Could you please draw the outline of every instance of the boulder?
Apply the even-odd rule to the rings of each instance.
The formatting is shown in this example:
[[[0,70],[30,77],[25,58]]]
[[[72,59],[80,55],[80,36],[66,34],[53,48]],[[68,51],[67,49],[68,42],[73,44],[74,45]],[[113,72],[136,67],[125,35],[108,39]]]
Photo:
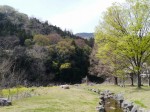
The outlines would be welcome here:
[[[96,92],[96,89],[92,89],[93,92]]]
[[[122,94],[118,94],[117,97],[118,98],[115,100],[121,101],[119,100],[124,100],[124,98]]]
[[[8,106],[12,105],[11,101],[10,101],[6,98],[0,98],[0,106]]]
[[[79,84],[74,84],[74,86],[78,86],[77,87],[81,85]]]
[[[70,89],[69,85],[61,85],[61,88],[68,89]]]
[[[139,107],[135,105],[134,105],[131,111],[132,112],[138,112],[139,111]]]

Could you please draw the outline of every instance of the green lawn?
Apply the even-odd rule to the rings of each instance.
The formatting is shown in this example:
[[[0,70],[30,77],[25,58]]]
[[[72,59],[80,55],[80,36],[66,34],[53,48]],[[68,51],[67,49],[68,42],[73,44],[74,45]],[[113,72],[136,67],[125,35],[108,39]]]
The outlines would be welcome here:
[[[98,100],[98,95],[95,93],[90,92],[86,90],[73,87],[71,87],[71,89],[66,90],[59,87],[40,87],[35,90],[36,93],[38,93],[38,96],[34,96],[30,98],[26,98],[13,102],[13,105],[8,107],[0,107],[0,112],[95,112],[95,108],[98,104],[99,98]]]
[[[42,87],[34,88],[34,92],[37,93],[36,96],[31,97],[29,98],[25,98],[14,101],[12,106],[6,107],[0,107],[0,112],[96,112],[95,107],[98,106],[99,99],[97,94],[93,92],[88,91],[88,88],[92,88],[99,89],[102,91],[105,90],[109,90],[116,93],[123,93],[126,99],[130,101],[132,101],[141,106],[145,108],[146,108],[150,109],[150,87],[142,87],[142,89],[138,89],[135,87],[128,86],[124,88],[122,87],[110,85],[106,85],[102,84],[102,85],[87,86],[83,84],[81,87],[79,87],[71,86],[71,88],[66,90],[59,87]],[[21,90],[33,90],[33,88],[29,88],[27,89],[25,88]],[[5,90],[5,94],[6,92],[8,90]]]

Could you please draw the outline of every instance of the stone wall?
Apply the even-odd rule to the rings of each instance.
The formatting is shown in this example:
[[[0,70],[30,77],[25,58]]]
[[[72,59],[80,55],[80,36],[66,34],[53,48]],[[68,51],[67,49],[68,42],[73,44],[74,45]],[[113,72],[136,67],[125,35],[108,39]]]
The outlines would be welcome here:
[[[99,94],[100,95],[99,99],[100,98],[99,106],[96,107],[96,110],[99,112],[109,112],[109,110],[115,110],[112,112],[117,112],[115,111],[120,112],[150,112],[150,110],[145,110],[147,109],[138,106],[132,102],[130,102],[124,99],[124,96],[121,94],[115,94],[112,92],[108,90],[103,91],[101,92],[100,90],[96,89],[88,89],[88,90]],[[111,103],[113,104],[110,104]]]

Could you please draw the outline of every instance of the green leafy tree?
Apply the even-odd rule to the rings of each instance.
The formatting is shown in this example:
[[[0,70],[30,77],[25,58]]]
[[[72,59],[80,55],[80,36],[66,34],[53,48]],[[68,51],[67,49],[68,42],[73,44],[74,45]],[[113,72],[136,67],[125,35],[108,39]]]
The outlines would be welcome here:
[[[32,46],[34,43],[31,39],[26,39],[25,41],[25,45],[28,47]]]
[[[75,46],[72,45],[72,39],[65,39],[59,42],[58,43],[55,47],[56,52],[58,57],[59,57],[60,60],[67,60],[68,59],[74,54],[75,50]]]
[[[149,28],[150,20],[150,1],[148,0],[126,0],[126,4],[119,4],[115,3],[110,7],[108,9],[105,13],[103,18],[103,22],[100,23],[96,30],[96,41],[99,45],[99,51],[98,55],[102,58],[109,61],[110,62],[113,69],[117,69],[113,71],[115,72],[121,68],[127,68],[136,74],[138,78],[138,86],[140,89],[141,85],[141,79],[140,75],[142,68],[142,64],[148,60],[150,56],[150,36],[149,32],[150,32]]]
[[[61,63],[60,69],[66,69],[71,68],[71,64],[69,63],[63,63],[62,65]]]

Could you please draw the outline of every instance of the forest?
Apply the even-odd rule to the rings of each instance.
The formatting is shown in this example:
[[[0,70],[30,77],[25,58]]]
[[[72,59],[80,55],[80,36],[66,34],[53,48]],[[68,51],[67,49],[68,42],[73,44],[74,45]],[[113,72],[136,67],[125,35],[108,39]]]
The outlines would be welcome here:
[[[87,40],[74,35],[69,31],[62,31],[59,27],[48,24],[48,21],[41,21],[34,17],[29,17],[25,14],[19,12],[13,8],[9,6],[0,6],[0,80],[2,87],[12,87],[18,85],[24,85],[28,86],[33,85],[46,85],[53,82],[62,83],[81,83],[82,79],[88,74],[89,60],[89,56],[91,52],[93,44],[93,39]]]
[[[96,28],[95,35],[95,39],[93,38],[85,39],[75,35],[71,31],[63,30],[56,26],[49,24],[48,21],[41,21],[34,17],[28,17],[28,15],[24,14],[9,6],[0,6],[0,58],[0,80],[2,86],[6,87],[18,85],[46,85],[53,82],[62,83],[81,83],[87,76],[91,81],[102,82],[108,78],[113,79],[116,86],[121,79],[122,83],[127,79],[131,79],[131,85],[134,85],[134,81],[138,83],[138,87],[140,88],[142,84],[141,77],[147,78],[150,86],[149,65],[149,47],[150,43],[149,38],[149,7],[147,1],[143,0],[145,1],[135,3],[131,1],[127,2],[128,7],[121,6],[117,3],[115,3],[103,14],[103,19],[100,23]],[[137,81],[133,80],[137,78]]]
[[[103,16],[103,19],[96,28],[95,33],[95,39],[93,38],[85,39],[75,35],[71,31],[63,30],[56,26],[49,24],[48,21],[41,21],[34,17],[28,17],[28,15],[24,14],[9,6],[0,6],[0,52],[0,79],[1,85],[6,86],[14,86],[17,84],[22,85],[26,84],[31,85],[46,85],[53,82],[66,83],[81,83],[83,78],[87,77],[102,82],[108,78],[114,78],[114,84],[117,85],[119,80],[121,80],[123,84],[128,77],[131,81],[131,85],[134,85],[134,81],[133,79],[137,78],[137,84],[140,89],[142,84],[141,79],[143,77],[147,77],[150,86],[149,65],[149,56],[150,58],[149,49],[150,42],[149,39],[149,1],[144,0],[140,2],[128,1],[126,3],[128,7],[115,3],[110,7],[106,11]],[[12,79],[11,80],[8,85],[8,79]]]

